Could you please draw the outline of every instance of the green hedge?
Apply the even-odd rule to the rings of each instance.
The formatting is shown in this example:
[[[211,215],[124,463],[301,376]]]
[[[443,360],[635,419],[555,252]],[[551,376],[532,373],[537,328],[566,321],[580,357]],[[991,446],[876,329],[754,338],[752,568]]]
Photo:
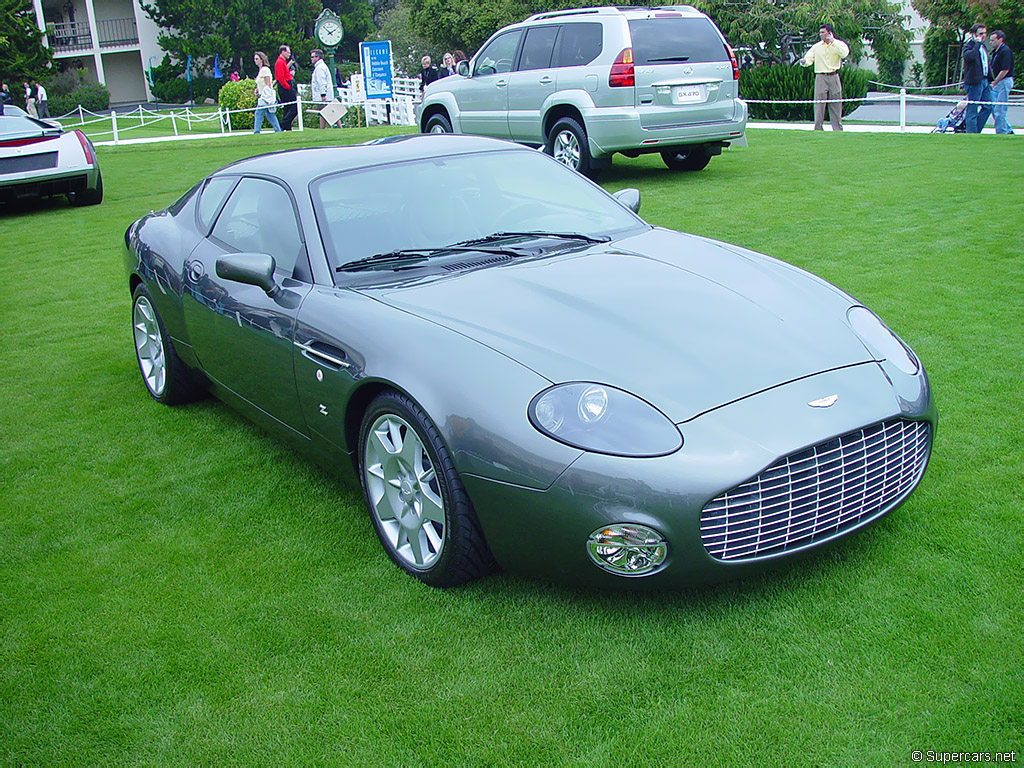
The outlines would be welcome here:
[[[159,102],[178,104],[189,103],[189,82],[182,77],[168,80],[156,81],[153,89],[155,99]],[[193,76],[191,86],[192,99],[195,104],[203,104],[206,98],[216,100],[219,92],[224,83],[223,79],[201,76]]]
[[[51,115],[60,116],[76,111],[80,104],[84,109],[94,112],[104,112],[110,107],[110,92],[101,84],[86,80],[84,69],[70,69],[59,74],[47,84],[48,106]]]
[[[958,34],[955,30],[944,30],[931,25],[926,31],[923,44],[923,53],[925,61],[924,72],[925,84],[930,87],[947,84],[947,57],[951,46],[955,47],[959,43]],[[950,58],[951,65],[949,75],[951,79],[955,78],[956,66],[959,57],[955,52]]]
[[[243,80],[225,83],[218,93],[218,104],[223,108],[228,110],[249,109],[255,109],[257,100],[255,94],[256,82],[252,79]],[[230,123],[232,130],[253,129],[254,112],[241,112],[230,116]]]
[[[788,101],[813,99],[814,75],[811,67],[779,65],[770,65],[741,70],[739,84],[740,97],[750,100]],[[813,122],[813,104],[770,104],[750,103],[749,108],[751,118],[758,120]],[[867,92],[868,74],[862,70],[845,68],[840,71],[844,99],[863,99]],[[861,101],[843,102],[843,116],[848,115],[861,105]]]

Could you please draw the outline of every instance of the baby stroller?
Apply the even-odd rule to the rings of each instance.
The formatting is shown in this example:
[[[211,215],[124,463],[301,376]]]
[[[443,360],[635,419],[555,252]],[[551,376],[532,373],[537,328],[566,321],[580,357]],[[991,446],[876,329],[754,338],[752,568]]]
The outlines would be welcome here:
[[[966,112],[967,100],[960,100],[946,116],[937,121],[935,128],[932,129],[931,133],[944,133],[950,131],[954,133],[966,133]]]

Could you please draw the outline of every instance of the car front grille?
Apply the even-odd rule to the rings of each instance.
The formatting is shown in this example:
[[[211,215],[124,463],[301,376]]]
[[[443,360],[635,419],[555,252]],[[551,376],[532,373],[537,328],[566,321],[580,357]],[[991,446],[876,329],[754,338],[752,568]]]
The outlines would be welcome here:
[[[930,448],[930,426],[927,422],[895,419],[853,431],[780,459],[754,478],[718,496],[704,507],[700,520],[702,541],[709,555],[724,561],[742,561],[798,550],[853,529],[881,515],[905,497],[917,484],[926,465]]]

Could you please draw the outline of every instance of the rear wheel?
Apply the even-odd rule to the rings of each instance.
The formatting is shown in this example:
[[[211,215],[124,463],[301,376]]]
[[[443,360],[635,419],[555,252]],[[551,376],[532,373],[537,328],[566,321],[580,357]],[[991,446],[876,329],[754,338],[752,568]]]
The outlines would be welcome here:
[[[494,568],[494,563],[465,490],[436,428],[416,402],[400,393],[389,390],[372,401],[363,419],[359,440],[360,478],[373,525],[387,554],[402,569],[428,585],[441,588],[452,587],[482,577]]]
[[[149,394],[161,404],[174,405],[190,401],[202,396],[203,392],[190,375],[188,370],[179,358],[165,329],[162,321],[145,287],[140,283],[134,291],[132,315],[133,337],[137,360],[141,376]]]
[[[103,188],[102,175],[97,170],[97,186],[93,189],[88,189],[78,192],[68,193],[68,199],[71,205],[76,206],[86,206],[100,204],[103,198]]]
[[[425,128],[425,133],[452,133],[452,127],[448,117],[440,112],[431,116],[427,121]]]
[[[711,155],[703,145],[696,145],[691,147],[678,150],[669,150],[661,152],[661,156],[667,167],[673,170],[686,171],[698,171],[704,169],[710,161]]]
[[[556,160],[577,171],[592,178],[598,174],[600,168],[595,165],[589,151],[589,146],[585,130],[579,122],[573,118],[566,117],[557,121],[548,135],[545,151]]]

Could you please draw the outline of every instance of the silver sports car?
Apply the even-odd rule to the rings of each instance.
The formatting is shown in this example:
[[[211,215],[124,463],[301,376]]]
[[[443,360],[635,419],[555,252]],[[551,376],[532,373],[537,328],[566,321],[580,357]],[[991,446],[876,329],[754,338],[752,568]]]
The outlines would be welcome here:
[[[904,501],[923,476],[937,418],[920,360],[872,312],[832,285],[786,263],[734,246],[649,225],[638,217],[639,192],[625,189],[613,196],[538,151],[497,140],[453,135],[405,136],[359,146],[310,148],[252,157],[205,177],[169,208],[136,220],[125,234],[125,263],[139,370],[152,398],[169,405],[212,392],[272,432],[361,484],[371,520],[388,556],[408,573],[433,586],[451,586],[482,576],[497,565],[546,578],[610,586],[667,587],[740,575],[813,551],[883,516]]]
[[[102,201],[103,191],[102,178],[94,150],[88,138],[79,130],[64,131],[59,123],[33,118],[17,107],[6,105],[0,119],[0,201],[5,202],[26,198],[66,195],[72,205],[95,205]]]

